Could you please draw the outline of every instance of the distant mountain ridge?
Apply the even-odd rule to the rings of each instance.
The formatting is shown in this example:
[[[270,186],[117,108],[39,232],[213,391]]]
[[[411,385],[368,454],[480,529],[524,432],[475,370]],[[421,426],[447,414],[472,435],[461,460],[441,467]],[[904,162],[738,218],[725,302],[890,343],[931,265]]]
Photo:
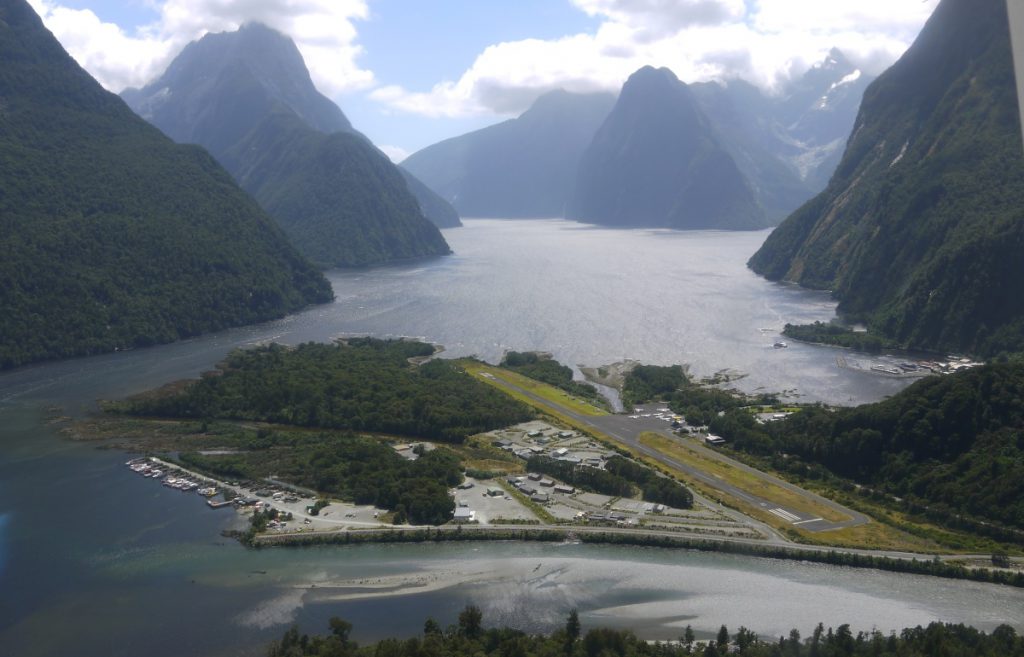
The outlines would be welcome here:
[[[596,224],[629,227],[756,229],[766,227],[767,220],[750,187],[733,158],[718,142],[692,91],[667,68],[643,67],[627,80],[615,105],[582,156],[568,218]]]
[[[780,221],[826,186],[839,161],[855,120],[863,91],[874,78],[863,73],[837,49],[832,49],[825,59],[788,84],[776,95],[769,95],[741,79],[690,85],[716,136],[733,157],[753,188],[771,223]]]
[[[46,359],[92,354],[160,343],[215,330],[279,317],[309,304],[332,299],[330,284],[290,245],[281,230],[203,149],[176,144],[137,116],[116,96],[106,91],[72,60],[24,0],[0,0],[0,193],[0,369]]]
[[[1024,296],[1018,292],[1024,277],[1024,163],[1005,3],[1000,0],[942,0],[910,49],[866,90],[854,131],[829,187],[782,223],[749,262],[753,270],[767,277],[833,290],[842,314],[868,323],[871,329],[910,346],[927,349],[969,351],[984,355],[1024,350]]]
[[[519,117],[432,145],[408,157],[401,165],[454,205],[463,216],[509,218],[562,217],[571,195],[579,160],[597,128],[614,105],[615,97],[610,94],[575,94],[563,91],[552,91],[538,98],[531,107]]]
[[[322,267],[371,265],[398,260],[451,253],[439,230],[426,219],[406,180],[389,160],[353,127],[338,107],[317,91],[292,39],[255,22],[232,32],[209,34],[186,47],[158,79],[141,90],[127,90],[121,95],[138,113],[176,140],[204,145],[274,217],[299,249]]]
[[[767,224],[755,220],[749,226],[771,225],[783,219],[824,187],[835,168],[853,124],[863,90],[871,80],[835,48],[825,59],[773,95],[739,79],[688,85],[699,111],[683,115],[701,117],[701,129],[733,160],[767,218]],[[541,96],[520,117],[434,144],[410,156],[401,164],[469,217],[568,217],[575,196],[580,160],[619,98],[610,94],[580,94],[556,91]]]

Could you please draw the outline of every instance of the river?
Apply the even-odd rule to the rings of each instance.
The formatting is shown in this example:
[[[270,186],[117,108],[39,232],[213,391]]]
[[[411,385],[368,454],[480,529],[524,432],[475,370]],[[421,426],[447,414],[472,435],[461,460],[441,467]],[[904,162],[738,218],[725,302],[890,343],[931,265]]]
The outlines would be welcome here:
[[[654,363],[687,363],[700,375],[726,368],[748,375],[738,383],[749,390],[795,391],[801,398],[847,403],[875,400],[898,390],[905,382],[835,368],[836,350],[793,344],[787,350],[770,347],[783,323],[828,319],[835,308],[826,295],[762,281],[743,266],[767,233],[616,231],[557,221],[466,221],[466,227],[445,232],[456,256],[400,266],[330,274],[337,302],[273,322],[149,349],[35,366],[0,375],[0,651],[11,655],[251,655],[293,621],[309,632],[324,629],[328,616],[341,615],[354,623],[357,640],[417,633],[428,614],[447,625],[468,601],[482,606],[486,620],[538,631],[560,625],[568,608],[579,607],[584,625],[633,626],[642,637],[675,638],[688,623],[707,637],[722,623],[774,636],[797,626],[805,635],[818,622],[888,630],[938,619],[967,622],[987,630],[1004,621],[1024,630],[1024,592],[1002,587],[729,555],[574,545],[477,544],[246,550],[219,535],[236,521],[232,510],[209,511],[199,496],[177,493],[127,471],[124,455],[64,441],[41,409],[54,405],[70,415],[89,411],[97,399],[122,396],[207,370],[231,348],[272,340],[293,343],[350,334],[413,335],[446,345],[446,355],[476,354],[494,362],[505,349],[546,349],[569,364],[599,365],[627,357]]]

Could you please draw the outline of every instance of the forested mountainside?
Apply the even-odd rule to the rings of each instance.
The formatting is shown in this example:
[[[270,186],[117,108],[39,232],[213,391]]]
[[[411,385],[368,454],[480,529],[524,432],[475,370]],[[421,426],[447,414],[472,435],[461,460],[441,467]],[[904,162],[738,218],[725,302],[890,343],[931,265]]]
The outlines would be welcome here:
[[[778,467],[805,474],[807,465],[822,466],[837,475],[900,498],[944,524],[987,523],[1024,530],[1024,365],[1007,363],[988,365],[946,376],[925,378],[886,400],[849,409],[830,410],[811,406],[780,422],[758,425],[747,411],[735,409],[712,419],[711,427],[739,449],[776,458]]]
[[[1024,163],[1005,2],[1001,0],[942,0],[911,48],[866,90],[856,125],[840,165],[827,189],[802,207],[777,228],[748,264],[769,279],[794,281],[806,286],[833,290],[841,314],[867,323],[870,329],[909,347],[970,352],[985,356],[1024,350],[1024,296],[1018,293],[1024,275]]]
[[[116,96],[107,92],[72,60],[24,0],[1,0],[0,11],[0,205],[0,367],[153,344],[280,316],[311,303],[330,301],[332,293],[328,282],[291,246],[279,228],[207,153],[197,147],[177,145],[137,116]]]
[[[424,215],[420,204],[395,166],[365,138],[355,132],[340,109],[316,90],[299,51],[289,37],[260,24],[247,24],[236,32],[209,34],[187,46],[157,80],[140,90],[127,90],[122,95],[138,113],[179,142],[196,143],[208,149],[269,212],[304,254],[324,267],[365,265],[451,252],[438,230]],[[275,169],[273,160],[289,162],[290,170]]]
[[[615,106],[582,156],[573,197],[567,217],[589,223],[628,227],[754,229],[767,227],[767,219],[750,186],[733,159],[716,138],[709,122],[699,107],[692,91],[669,70],[646,67],[633,74],[625,84]]]
[[[335,266],[362,266],[449,252],[449,247],[435,225],[421,218],[412,222],[409,217],[419,217],[419,205],[407,189],[402,173],[382,154],[368,145],[362,136],[351,132],[339,132],[328,135],[311,130],[293,114],[283,112],[270,115],[220,158],[238,180],[283,227],[296,247],[315,263],[325,268]]]
[[[509,218],[538,217],[562,217],[572,192],[581,155],[615,102],[613,94],[576,94],[554,90],[538,98],[529,109],[519,117],[432,145],[410,156],[401,165],[454,205],[463,216]]]

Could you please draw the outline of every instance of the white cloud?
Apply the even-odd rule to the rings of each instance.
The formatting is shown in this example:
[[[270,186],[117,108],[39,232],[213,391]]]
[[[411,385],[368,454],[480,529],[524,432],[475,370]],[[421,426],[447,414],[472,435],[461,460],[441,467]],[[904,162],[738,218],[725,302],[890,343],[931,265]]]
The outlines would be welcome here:
[[[115,24],[102,22],[90,9],[69,9],[60,5],[58,0],[30,0],[33,7],[69,53],[108,89],[117,92],[128,86],[141,86],[162,72],[183,46],[207,33],[234,30],[245,22],[260,21],[291,36],[301,52],[318,87],[329,94],[368,87],[374,83],[372,72],[362,69],[357,62],[361,50],[356,41],[357,33],[354,21],[368,18],[367,0],[163,0],[153,4],[158,14],[158,20],[129,33]]]
[[[584,12],[601,20],[594,34],[577,34],[553,40],[532,39],[501,43],[486,48],[457,80],[440,81],[427,90],[412,90],[390,85],[376,89],[370,97],[395,109],[430,116],[454,117],[493,114],[516,114],[526,109],[537,96],[556,87],[575,91],[618,90],[627,76],[644,65],[667,66],[686,82],[741,77],[770,90],[822,60],[832,47],[838,47],[853,61],[875,75],[894,61],[909,45],[939,0],[748,0],[597,0],[570,0]]]
[[[379,145],[378,147],[393,163],[397,164],[407,158],[411,153],[402,147],[390,145]]]

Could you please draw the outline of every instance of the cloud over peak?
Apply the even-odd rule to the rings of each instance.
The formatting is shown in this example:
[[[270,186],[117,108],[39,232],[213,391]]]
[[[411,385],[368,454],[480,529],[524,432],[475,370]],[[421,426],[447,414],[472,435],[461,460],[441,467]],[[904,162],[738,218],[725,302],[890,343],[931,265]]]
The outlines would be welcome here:
[[[375,83],[372,72],[362,69],[357,62],[361,50],[358,44],[355,21],[368,19],[369,11],[366,0],[167,0],[155,4],[157,19],[130,32],[113,23],[104,22],[90,9],[72,9],[60,5],[58,0],[28,0],[49,28],[74,58],[107,88],[116,92],[131,86],[141,86],[160,74],[185,45],[209,32],[233,31],[247,22],[261,22],[292,37],[303,55],[317,85],[330,94],[367,87]]]

